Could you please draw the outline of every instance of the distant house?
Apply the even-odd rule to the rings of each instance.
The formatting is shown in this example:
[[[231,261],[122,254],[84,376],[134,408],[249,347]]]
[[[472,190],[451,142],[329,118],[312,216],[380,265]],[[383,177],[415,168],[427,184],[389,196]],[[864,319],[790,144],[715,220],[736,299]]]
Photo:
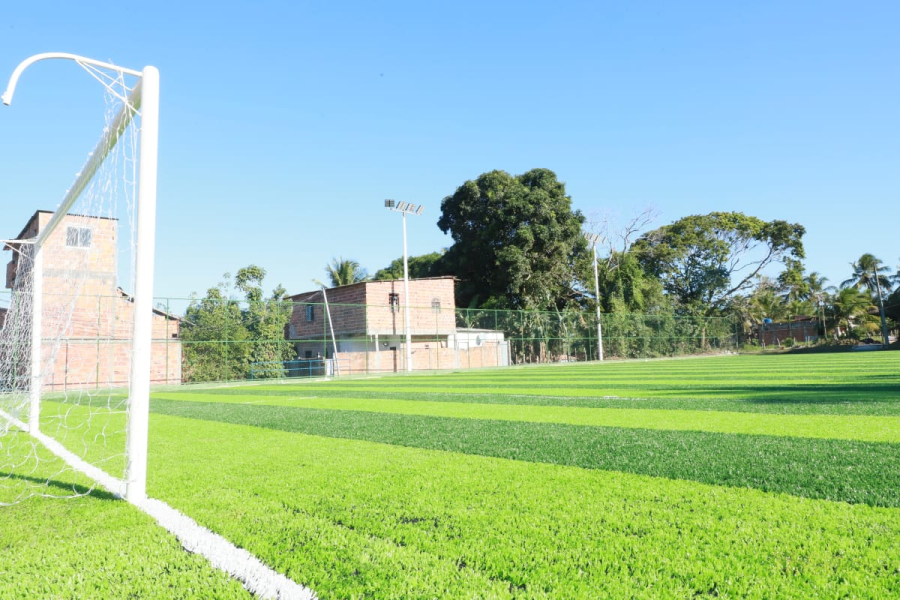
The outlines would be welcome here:
[[[787,322],[763,322],[758,328],[759,343],[764,346],[773,345],[779,345],[789,338],[795,343],[806,343],[818,341],[819,320],[815,317],[801,316]]]
[[[293,308],[286,334],[287,339],[294,341],[299,359],[338,358],[338,369],[345,373],[406,371],[406,345],[404,284],[402,280],[364,282],[322,290],[310,291],[290,296]],[[455,278],[448,276],[409,280],[409,293],[412,370],[426,370],[508,365],[509,360],[508,345],[502,332],[457,328],[454,294]],[[328,321],[329,313],[333,327],[333,335]]]
[[[130,376],[130,358],[134,313],[133,300],[118,285],[117,219],[67,215],[46,241],[43,252],[42,337],[57,343],[44,343],[44,360],[43,387],[52,390],[91,387],[116,387],[127,383]],[[151,383],[180,383],[182,358],[178,318],[154,309],[152,325]],[[6,287],[16,293],[31,268],[30,262],[22,257],[20,251],[24,245],[9,241],[3,249],[13,251],[6,270]],[[14,240],[33,240],[47,225],[54,213],[37,210]]]

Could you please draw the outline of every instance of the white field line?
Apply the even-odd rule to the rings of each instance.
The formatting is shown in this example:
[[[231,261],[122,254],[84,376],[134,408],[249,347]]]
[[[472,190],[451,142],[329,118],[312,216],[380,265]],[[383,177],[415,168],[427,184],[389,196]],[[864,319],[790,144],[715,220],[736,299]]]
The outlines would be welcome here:
[[[261,598],[283,600],[314,600],[316,597],[313,591],[274,571],[246,550],[235,547],[231,542],[201,526],[191,519],[162,501],[150,498],[134,504],[155,519],[163,527],[176,536],[187,551],[202,555],[215,567],[240,580],[246,589]]]
[[[276,600],[315,600],[317,595],[313,591],[276,572],[246,550],[238,548],[225,538],[208,530],[163,501],[148,498],[132,504],[155,519],[157,523],[174,535],[188,552],[199,554],[208,560],[212,565],[239,580],[246,589],[260,598]],[[52,438],[38,432],[31,435],[74,469],[93,479],[120,499],[125,497],[125,482],[110,475],[81,459]],[[0,416],[22,431],[28,432],[29,426],[0,409]]]
[[[30,434],[39,441],[49,450],[68,464],[77,471],[86,475],[100,484],[110,492],[120,497],[124,497],[125,483],[121,480],[113,477],[96,467],[88,463],[67,449],[54,439],[39,432]],[[0,415],[10,423],[23,431],[28,432],[28,425],[13,417],[4,411],[0,410]]]

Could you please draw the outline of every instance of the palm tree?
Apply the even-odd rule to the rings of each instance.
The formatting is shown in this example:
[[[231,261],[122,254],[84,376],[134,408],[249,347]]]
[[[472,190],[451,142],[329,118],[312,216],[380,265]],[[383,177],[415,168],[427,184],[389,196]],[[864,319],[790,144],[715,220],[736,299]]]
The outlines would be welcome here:
[[[807,298],[815,302],[816,312],[821,315],[824,336],[827,338],[827,327],[825,323],[825,306],[828,301],[830,294],[836,291],[835,286],[825,286],[828,278],[820,275],[818,272],[811,272],[805,279],[808,292]]]
[[[875,308],[869,295],[861,292],[855,287],[845,287],[838,292],[833,301],[833,306],[834,316],[836,323],[845,323],[847,327],[847,331],[848,335],[856,323],[860,324],[864,326],[868,329],[870,318],[870,312]]]
[[[331,263],[326,266],[325,270],[330,279],[332,287],[347,285],[364,281],[368,278],[368,274],[366,270],[360,267],[359,262],[352,260],[346,260],[342,258],[332,258]]]
[[[841,283],[841,287],[844,288],[852,286],[858,289],[865,289],[871,293],[876,292],[879,283],[884,290],[889,292],[892,288],[891,279],[887,276],[881,274],[889,271],[889,268],[885,266],[881,260],[869,253],[865,253],[860,257],[858,261],[851,263],[853,270],[853,276]]]

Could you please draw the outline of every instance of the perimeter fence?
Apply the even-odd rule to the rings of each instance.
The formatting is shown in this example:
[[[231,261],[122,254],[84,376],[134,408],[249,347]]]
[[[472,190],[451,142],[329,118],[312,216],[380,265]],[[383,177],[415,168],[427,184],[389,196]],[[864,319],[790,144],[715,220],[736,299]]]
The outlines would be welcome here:
[[[153,324],[152,383],[161,384],[338,376],[408,371],[471,369],[537,363],[597,361],[602,345],[603,359],[650,358],[729,351],[736,349],[736,324],[732,319],[678,316],[670,314],[602,314],[598,333],[596,313],[588,311],[518,311],[442,308],[439,303],[424,307],[409,307],[409,346],[407,342],[406,307],[398,305],[342,304],[315,302],[262,301],[253,303],[230,299],[158,299]],[[82,307],[71,330],[56,338],[56,353],[51,373],[44,373],[44,386],[52,390],[115,383],[118,373],[127,373],[122,367],[122,352],[108,349],[130,347],[130,338],[129,297],[121,295],[98,300],[95,307]],[[3,308],[10,304],[8,295],[0,295],[0,324],[4,321]],[[8,361],[20,349],[0,347],[0,352]]]

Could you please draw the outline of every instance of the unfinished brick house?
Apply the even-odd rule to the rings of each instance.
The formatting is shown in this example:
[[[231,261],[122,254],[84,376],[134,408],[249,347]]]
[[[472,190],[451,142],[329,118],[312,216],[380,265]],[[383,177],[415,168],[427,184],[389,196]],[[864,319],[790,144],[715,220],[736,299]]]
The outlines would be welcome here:
[[[289,297],[294,304],[286,335],[287,339],[295,341],[299,359],[336,358],[341,373],[382,372],[397,372],[406,370],[406,348],[404,284],[402,280],[364,282],[322,290],[309,291]],[[508,347],[502,332],[457,328],[454,296],[456,280],[451,276],[409,280],[412,370],[428,370],[508,365]],[[329,311],[333,325],[334,341],[328,321]]]
[[[759,325],[758,332],[760,343],[764,346],[779,345],[787,339],[792,339],[794,343],[806,343],[818,341],[819,321],[814,317],[797,317],[793,320],[788,322],[765,322]]]
[[[116,387],[126,384],[130,376],[130,350],[134,316],[134,302],[118,285],[117,219],[67,215],[43,245],[42,313],[43,361],[42,386],[48,390],[81,389],[87,387]],[[180,384],[182,358],[178,319],[159,310],[154,310],[152,327],[151,384]],[[16,295],[18,282],[24,281],[31,263],[18,252],[25,245],[11,242],[4,247],[13,253],[6,271],[6,286]],[[53,212],[37,211],[14,240],[34,239],[50,221]],[[5,327],[15,326],[8,317]]]

